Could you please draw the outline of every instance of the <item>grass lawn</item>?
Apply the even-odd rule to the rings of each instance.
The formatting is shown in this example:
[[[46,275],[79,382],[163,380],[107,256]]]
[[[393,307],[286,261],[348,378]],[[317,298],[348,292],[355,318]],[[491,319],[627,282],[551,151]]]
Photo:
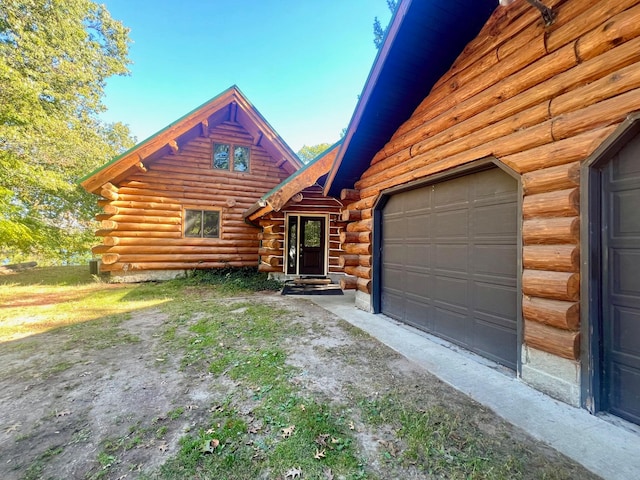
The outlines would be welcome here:
[[[5,464],[0,465],[1,478],[31,479],[69,477],[79,478],[214,479],[312,479],[461,478],[532,479],[593,478],[590,473],[509,426],[486,410],[424,372],[411,371],[407,361],[358,330],[303,300],[264,294],[278,285],[250,272],[203,273],[187,279],[135,285],[103,283],[89,275],[86,267],[51,267],[0,277],[0,342],[7,370],[0,373],[7,396],[0,414],[11,416],[2,427],[8,439]],[[36,390],[59,392],[55,403],[73,406],[34,417],[10,404],[33,391],[34,402],[44,396]],[[90,392],[106,391],[115,396],[130,388],[125,397],[134,405],[118,407],[105,402],[111,419],[96,419],[110,428],[98,431],[93,406],[100,397]],[[161,414],[146,415],[143,407],[157,396],[175,391]],[[36,374],[28,368],[37,352],[43,355]],[[181,400],[185,392],[196,390],[192,403]],[[171,378],[177,385],[162,385],[156,378]],[[137,370],[126,368],[137,361]]]

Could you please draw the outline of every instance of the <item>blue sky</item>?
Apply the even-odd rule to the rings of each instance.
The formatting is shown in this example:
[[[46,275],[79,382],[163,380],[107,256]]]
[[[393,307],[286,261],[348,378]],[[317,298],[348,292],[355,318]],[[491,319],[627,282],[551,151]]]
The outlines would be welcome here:
[[[377,15],[385,26],[391,18],[385,0],[101,0],[113,16],[131,29],[131,76],[108,79],[105,101],[109,111],[101,117],[108,121],[120,121],[128,125],[140,142],[232,85],[236,84],[293,150],[297,151],[305,144],[334,143],[348,124],[377,52],[373,44],[373,20]]]

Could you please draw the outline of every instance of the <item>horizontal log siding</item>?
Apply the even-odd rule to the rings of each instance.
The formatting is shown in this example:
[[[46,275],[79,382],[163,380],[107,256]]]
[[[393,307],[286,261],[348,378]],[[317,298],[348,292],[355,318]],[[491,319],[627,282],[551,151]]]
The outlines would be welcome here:
[[[363,241],[370,244],[370,210],[382,191],[492,155],[523,176],[523,279],[525,342],[536,348],[567,358],[578,359],[579,245],[579,165],[605,140],[630,112],[640,109],[640,0],[613,0],[606,2],[590,2],[586,0],[551,0],[546,3],[554,8],[558,20],[545,30],[538,11],[522,1],[497,9],[479,35],[468,45],[447,74],[442,77],[412,115],[373,158],[369,167],[354,186],[357,193],[350,204],[344,207],[344,218],[353,219],[347,226],[342,248],[350,254],[343,262],[360,281],[358,289],[367,282],[371,272],[363,271],[352,255],[363,250]],[[559,332],[545,340],[545,332]]]
[[[102,256],[102,270],[113,272],[140,270],[160,270],[257,266],[259,262],[259,230],[244,222],[243,213],[263,195],[289,175],[259,146],[255,146],[252,137],[237,124],[225,124],[209,130],[210,138],[198,137],[179,147],[178,151],[153,160],[143,159],[147,172],[134,171],[113,188],[107,188],[116,198],[99,200],[105,214],[100,215],[102,229],[95,233],[103,238],[102,244],[94,247],[93,252]],[[183,212],[184,208],[205,209],[218,209],[221,213],[221,234],[219,239],[185,238],[183,234]],[[212,169],[212,142],[251,145],[250,171],[241,173]]]
[[[302,200],[297,202],[292,199],[287,202],[280,211],[271,213],[261,219],[260,223],[264,226],[278,225],[279,233],[270,235],[264,233],[262,243],[263,249],[267,239],[277,239],[279,243],[278,249],[268,246],[264,256],[276,256],[280,260],[276,266],[270,265],[261,260],[260,271],[279,272],[284,272],[284,254],[283,250],[285,243],[285,233],[286,229],[284,224],[285,214],[306,215],[322,215],[329,214],[328,273],[344,273],[344,266],[340,264],[340,257],[343,252],[340,246],[340,235],[346,224],[342,220],[340,215],[342,203],[333,197],[325,197],[322,192],[322,187],[315,185],[302,190]]]

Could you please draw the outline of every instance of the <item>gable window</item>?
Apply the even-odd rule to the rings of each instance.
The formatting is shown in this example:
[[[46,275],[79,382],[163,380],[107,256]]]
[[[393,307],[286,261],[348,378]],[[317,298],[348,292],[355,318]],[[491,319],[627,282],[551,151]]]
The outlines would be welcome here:
[[[250,162],[250,147],[246,146],[242,146],[223,143],[213,143],[213,161],[212,165],[214,169],[227,170],[238,172],[245,172],[249,170]]]
[[[217,210],[191,210],[189,209],[185,211],[184,233],[185,237],[206,238],[220,238],[220,212]]]

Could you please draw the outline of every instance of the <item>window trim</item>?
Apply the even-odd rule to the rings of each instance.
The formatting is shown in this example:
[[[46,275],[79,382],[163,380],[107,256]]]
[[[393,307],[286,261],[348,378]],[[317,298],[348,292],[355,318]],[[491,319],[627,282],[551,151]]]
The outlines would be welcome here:
[[[218,240],[222,239],[222,208],[203,208],[199,206],[183,206],[182,219],[182,238],[209,240]],[[203,236],[204,231],[203,224],[205,212],[218,212],[218,232],[217,236]],[[187,235],[187,223],[186,219],[187,215],[187,211],[200,212],[201,216],[201,233],[199,236]]]
[[[219,171],[225,171],[233,173],[251,173],[252,155],[252,150],[251,145],[245,144],[238,144],[231,142],[212,140],[211,149],[211,163],[210,163],[212,170]],[[216,145],[226,145],[229,147],[228,166],[226,169],[215,167],[215,157]],[[235,154],[236,148],[242,148],[246,149],[248,153],[247,166],[247,170],[235,170]]]

